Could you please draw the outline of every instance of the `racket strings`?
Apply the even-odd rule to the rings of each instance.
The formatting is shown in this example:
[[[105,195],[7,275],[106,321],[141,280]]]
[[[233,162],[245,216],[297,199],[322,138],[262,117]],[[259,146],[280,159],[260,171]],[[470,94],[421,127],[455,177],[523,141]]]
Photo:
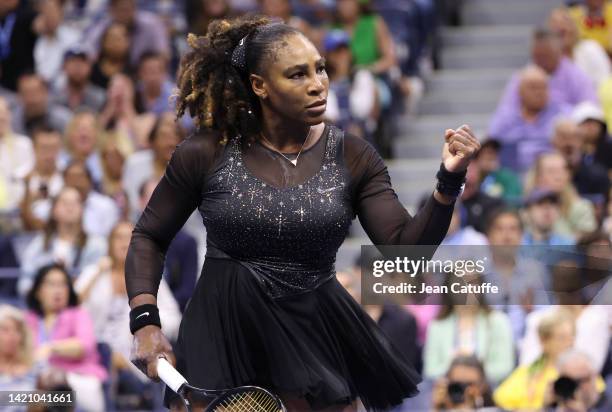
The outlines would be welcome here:
[[[281,410],[275,398],[264,392],[260,391],[248,391],[232,394],[230,395],[219,404],[214,410],[214,412],[278,412]]]

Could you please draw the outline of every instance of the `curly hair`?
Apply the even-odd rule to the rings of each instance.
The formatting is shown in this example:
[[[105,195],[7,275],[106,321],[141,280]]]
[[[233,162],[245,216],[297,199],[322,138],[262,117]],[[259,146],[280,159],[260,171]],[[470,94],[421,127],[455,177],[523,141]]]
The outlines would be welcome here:
[[[251,73],[260,74],[267,63],[274,60],[281,41],[287,36],[302,33],[287,24],[272,22],[269,17],[255,15],[229,20],[214,20],[209,26],[206,36],[188,35],[188,42],[192,49],[183,57],[178,77],[178,89],[176,105],[177,118],[181,117],[187,112],[194,118],[197,128],[206,128],[220,132],[220,142],[225,145],[230,137],[239,136],[252,138],[260,132],[261,124],[261,108],[258,98],[252,90],[249,78]],[[233,51],[242,39],[246,39],[244,48],[246,69],[242,69],[232,64]]]

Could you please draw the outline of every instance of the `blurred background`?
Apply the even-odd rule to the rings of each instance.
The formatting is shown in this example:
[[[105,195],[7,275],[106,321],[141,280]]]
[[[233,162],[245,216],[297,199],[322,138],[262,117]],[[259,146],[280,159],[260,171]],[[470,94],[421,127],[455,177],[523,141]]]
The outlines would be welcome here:
[[[171,98],[181,57],[187,50],[187,33],[205,34],[210,21],[253,12],[264,13],[301,29],[326,57],[330,86],[327,119],[369,142],[385,157],[397,196],[412,214],[434,188],[445,129],[470,124],[483,145],[469,169],[465,191],[457,205],[444,245],[508,246],[517,252],[495,255],[486,274],[507,287],[503,297],[466,306],[444,301],[434,305],[368,305],[364,306],[400,351],[424,374],[420,394],[398,407],[397,411],[456,410],[500,410],[611,411],[612,363],[610,351],[612,232],[611,176],[612,142],[608,131],[612,123],[612,2],[601,0],[21,0],[0,0],[0,390],[69,389],[77,392],[76,411],[161,410],[161,386],[150,382],[130,364],[129,308],[124,279],[124,262],[133,226],[154,190],[176,145],[195,130],[188,117],[175,120]],[[206,232],[195,213],[170,245],[158,298],[164,333],[175,340],[182,313],[194,288],[206,249]],[[338,279],[360,300],[359,246],[371,243],[357,220],[337,256]],[[515,246],[570,247],[584,258],[562,266],[547,264],[550,254],[521,254]],[[578,280],[543,306],[533,297],[541,287],[570,274]]]

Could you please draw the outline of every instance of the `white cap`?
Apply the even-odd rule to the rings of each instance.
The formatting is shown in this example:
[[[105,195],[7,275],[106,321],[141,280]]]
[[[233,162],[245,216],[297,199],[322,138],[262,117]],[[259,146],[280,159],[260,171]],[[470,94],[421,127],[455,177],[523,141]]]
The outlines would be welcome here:
[[[605,124],[605,117],[602,109],[597,105],[593,103],[588,101],[584,101],[576,106],[573,111],[571,117],[578,125],[588,120],[595,120]]]

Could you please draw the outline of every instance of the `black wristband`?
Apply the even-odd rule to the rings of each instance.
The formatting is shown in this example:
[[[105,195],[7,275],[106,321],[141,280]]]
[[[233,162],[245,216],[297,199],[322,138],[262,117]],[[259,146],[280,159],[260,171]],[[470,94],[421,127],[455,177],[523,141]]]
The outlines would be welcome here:
[[[133,335],[137,330],[138,330],[146,326],[151,325],[155,325],[161,328],[161,322],[159,314],[159,310],[157,306],[152,304],[145,304],[133,308],[130,312],[130,330]]]
[[[444,163],[441,163],[440,168],[436,175],[438,182],[436,188],[436,190],[442,194],[454,197],[458,197],[462,193],[463,189],[466,179],[467,170],[460,172],[450,172],[444,167]]]

